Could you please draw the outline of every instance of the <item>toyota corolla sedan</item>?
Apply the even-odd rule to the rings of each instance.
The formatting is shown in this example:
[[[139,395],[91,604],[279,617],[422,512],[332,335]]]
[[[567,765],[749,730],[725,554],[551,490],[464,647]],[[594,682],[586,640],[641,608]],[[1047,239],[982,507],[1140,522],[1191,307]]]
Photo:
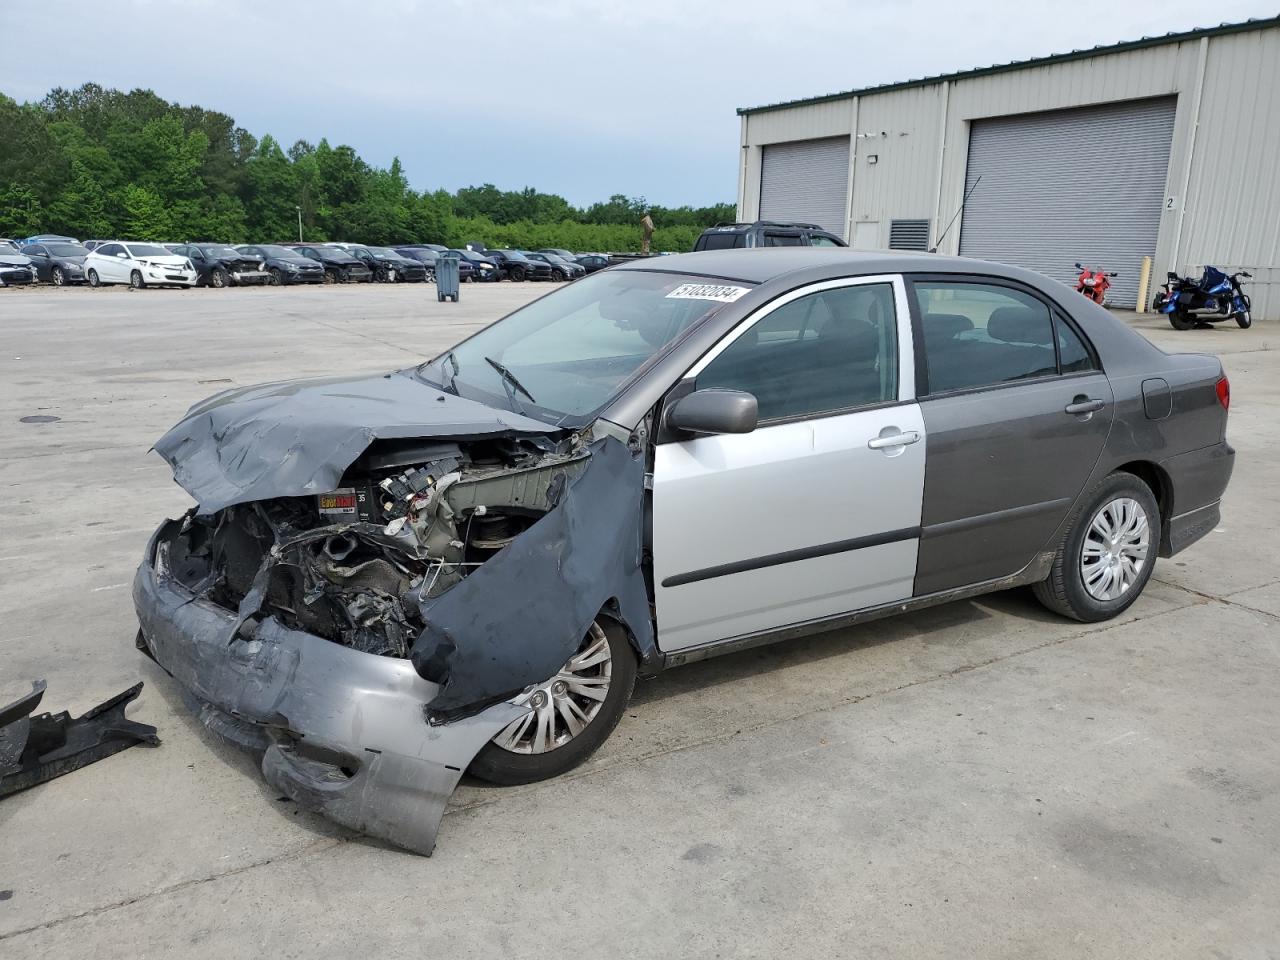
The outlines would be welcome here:
[[[1235,456],[1225,437],[1230,387],[1215,356],[1164,353],[1101,308],[1037,273],[974,260],[797,248],[687,254],[617,265],[534,301],[431,360],[380,376],[291,381],[226,392],[197,405],[155,445],[197,505],[153,534],[133,585],[141,648],[186,688],[206,726],[261,754],[265,779],[305,807],[415,851],[430,853],[446,802],[463,772],[505,785],[562,774],[591,755],[617,725],[639,675],[766,642],[804,643],[804,636],[984,593],[1027,586],[1050,611],[1085,622],[1117,616],[1140,596],[1158,559],[1179,553],[1215,527]]]

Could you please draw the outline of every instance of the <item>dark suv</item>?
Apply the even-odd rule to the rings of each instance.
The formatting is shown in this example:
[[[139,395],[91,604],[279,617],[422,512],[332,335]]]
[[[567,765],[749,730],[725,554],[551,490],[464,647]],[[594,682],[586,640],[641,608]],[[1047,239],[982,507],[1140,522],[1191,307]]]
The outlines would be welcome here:
[[[212,243],[193,243],[189,244],[169,244],[165,246],[175,254],[189,258],[197,273],[197,285],[221,288],[229,286],[265,284],[271,279],[261,258],[249,255],[228,245]]]
[[[809,246],[842,247],[847,246],[842,239],[813,223],[783,223],[768,221],[756,221],[751,223],[721,224],[704,230],[695,243],[694,251],[779,246]]]

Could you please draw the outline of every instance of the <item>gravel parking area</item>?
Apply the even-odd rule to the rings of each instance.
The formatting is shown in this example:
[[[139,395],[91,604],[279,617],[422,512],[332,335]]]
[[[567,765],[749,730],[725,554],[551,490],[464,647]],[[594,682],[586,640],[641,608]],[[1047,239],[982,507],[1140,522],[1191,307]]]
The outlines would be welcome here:
[[[434,857],[421,858],[346,832],[275,795],[250,758],[216,740],[184,709],[175,683],[136,650],[129,584],[149,532],[189,503],[150,444],[194,401],[238,383],[409,365],[550,288],[549,284],[463,285],[460,304],[438,303],[428,284],[170,291],[0,289],[0,700],[9,701],[46,676],[45,708],[79,713],[142,678],[147,685],[131,716],[160,728],[160,748],[138,747],[0,803],[0,955],[16,957],[459,957],[570,955],[648,957],[1280,957],[1280,485],[1280,326],[1172,332],[1163,318],[1128,317],[1164,349],[1220,352],[1233,385],[1229,436],[1239,453],[1220,528],[1186,553],[1160,563],[1144,596],[1118,621],[1088,626],[1055,618],[1018,590],[677,669],[640,685],[628,714],[600,753],[565,779],[514,789],[467,783],[454,796]]]

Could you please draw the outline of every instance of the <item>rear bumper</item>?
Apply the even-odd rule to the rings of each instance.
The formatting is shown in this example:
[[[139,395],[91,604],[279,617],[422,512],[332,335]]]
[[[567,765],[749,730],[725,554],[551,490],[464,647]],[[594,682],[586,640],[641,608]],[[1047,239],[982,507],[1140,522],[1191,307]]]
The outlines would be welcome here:
[[[418,675],[409,661],[363,653],[287,627],[271,617],[241,631],[237,614],[198,598],[167,573],[163,559],[156,565],[157,546],[180,529],[180,521],[167,521],[153,534],[134,580],[133,597],[140,624],[139,646],[182,686],[194,711],[205,726],[241,747],[261,753],[261,768],[266,781],[301,805],[339,823],[422,854],[431,854],[448,798],[476,753],[511,720],[521,715],[523,708],[501,703],[469,718],[438,727],[427,724],[424,709],[440,689]]]
[[[1235,450],[1225,441],[1160,461],[1159,465],[1168,477],[1172,487],[1170,516],[1162,520],[1160,556],[1169,557],[1193,544],[1215,528],[1220,521],[1220,503],[1233,471]]]

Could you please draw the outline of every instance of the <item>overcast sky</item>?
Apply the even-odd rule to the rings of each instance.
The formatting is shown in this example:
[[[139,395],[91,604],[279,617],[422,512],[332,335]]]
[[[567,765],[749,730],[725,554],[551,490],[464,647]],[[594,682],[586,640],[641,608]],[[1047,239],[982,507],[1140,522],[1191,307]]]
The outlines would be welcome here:
[[[255,135],[270,133],[287,146],[298,138],[352,144],[366,160],[385,167],[398,154],[413,185],[421,190],[491,182],[509,190],[531,185],[582,205],[618,192],[666,205],[702,204],[735,199],[739,124],[735,108],[868,86],[1237,20],[1275,15],[1275,0],[1123,2],[1096,0],[1050,3],[1039,0],[826,2],[813,0],[538,0],[510,4],[497,0],[378,0],[371,2],[268,0],[64,0],[47,9],[0,0],[0,91],[19,100],[37,100],[54,86],[74,87],[88,80],[123,89],[149,87],[165,99],[224,111]]]

